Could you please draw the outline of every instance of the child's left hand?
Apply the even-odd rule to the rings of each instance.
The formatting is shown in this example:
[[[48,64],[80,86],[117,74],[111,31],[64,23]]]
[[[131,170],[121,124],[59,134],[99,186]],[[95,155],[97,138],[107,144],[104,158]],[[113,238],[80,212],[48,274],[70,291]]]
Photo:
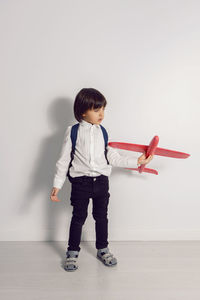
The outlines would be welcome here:
[[[145,153],[143,153],[138,159],[137,165],[140,166],[142,164],[147,164],[153,159],[153,155],[150,155],[147,159]]]

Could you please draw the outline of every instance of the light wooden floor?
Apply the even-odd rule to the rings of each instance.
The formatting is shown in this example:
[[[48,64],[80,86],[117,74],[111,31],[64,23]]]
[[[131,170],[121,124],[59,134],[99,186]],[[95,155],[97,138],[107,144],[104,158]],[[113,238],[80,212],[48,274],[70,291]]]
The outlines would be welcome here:
[[[84,300],[124,300],[128,299],[141,300],[173,300],[177,299],[200,300],[200,241],[164,241],[159,242],[109,242],[109,250],[115,255],[118,260],[118,265],[114,267],[108,267],[103,265],[96,257],[95,242],[81,242],[80,246],[81,248],[78,261],[79,269],[74,272],[66,272],[62,266],[63,260],[65,256],[66,246],[66,242],[0,242],[0,299],[5,300],[10,300],[14,299],[27,300],[57,300],[73,300],[77,299]]]

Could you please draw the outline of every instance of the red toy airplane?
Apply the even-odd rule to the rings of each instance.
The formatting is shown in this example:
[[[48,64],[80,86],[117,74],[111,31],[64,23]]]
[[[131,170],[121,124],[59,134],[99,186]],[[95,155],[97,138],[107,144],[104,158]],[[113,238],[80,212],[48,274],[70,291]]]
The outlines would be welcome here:
[[[145,153],[146,157],[146,158],[150,155],[157,155],[170,157],[177,158],[186,158],[190,156],[190,154],[185,153],[166,149],[160,148],[157,147],[159,141],[159,137],[158,136],[154,136],[149,145],[143,145],[127,143],[115,142],[109,142],[108,145],[114,148],[123,149],[132,151],[141,152]],[[146,164],[142,164],[137,168],[127,168],[125,169],[135,170],[139,172],[140,173],[145,172],[154,174],[158,175],[157,171],[153,169],[145,168]]]

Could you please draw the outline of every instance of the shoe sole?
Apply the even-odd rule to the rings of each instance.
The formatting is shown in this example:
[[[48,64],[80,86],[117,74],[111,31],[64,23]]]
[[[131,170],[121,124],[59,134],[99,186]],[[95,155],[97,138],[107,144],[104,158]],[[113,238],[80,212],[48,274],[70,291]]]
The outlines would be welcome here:
[[[73,272],[77,270],[78,268],[78,267],[74,269],[68,269],[64,267],[64,270],[69,272]]]
[[[98,258],[105,266],[112,267],[117,265],[117,261],[115,264],[111,264],[111,265],[105,263],[103,259],[101,259],[97,254],[96,258],[97,256],[97,260]]]

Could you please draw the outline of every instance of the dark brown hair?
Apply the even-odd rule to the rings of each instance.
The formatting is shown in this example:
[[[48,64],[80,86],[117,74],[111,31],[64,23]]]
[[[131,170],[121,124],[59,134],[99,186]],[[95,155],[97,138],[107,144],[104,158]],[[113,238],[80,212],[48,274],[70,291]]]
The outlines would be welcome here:
[[[80,122],[83,118],[82,114],[83,114],[89,109],[93,109],[100,108],[103,106],[104,108],[107,104],[106,98],[97,90],[93,88],[82,88],[78,93],[75,98],[74,105],[74,114],[77,121]]]

